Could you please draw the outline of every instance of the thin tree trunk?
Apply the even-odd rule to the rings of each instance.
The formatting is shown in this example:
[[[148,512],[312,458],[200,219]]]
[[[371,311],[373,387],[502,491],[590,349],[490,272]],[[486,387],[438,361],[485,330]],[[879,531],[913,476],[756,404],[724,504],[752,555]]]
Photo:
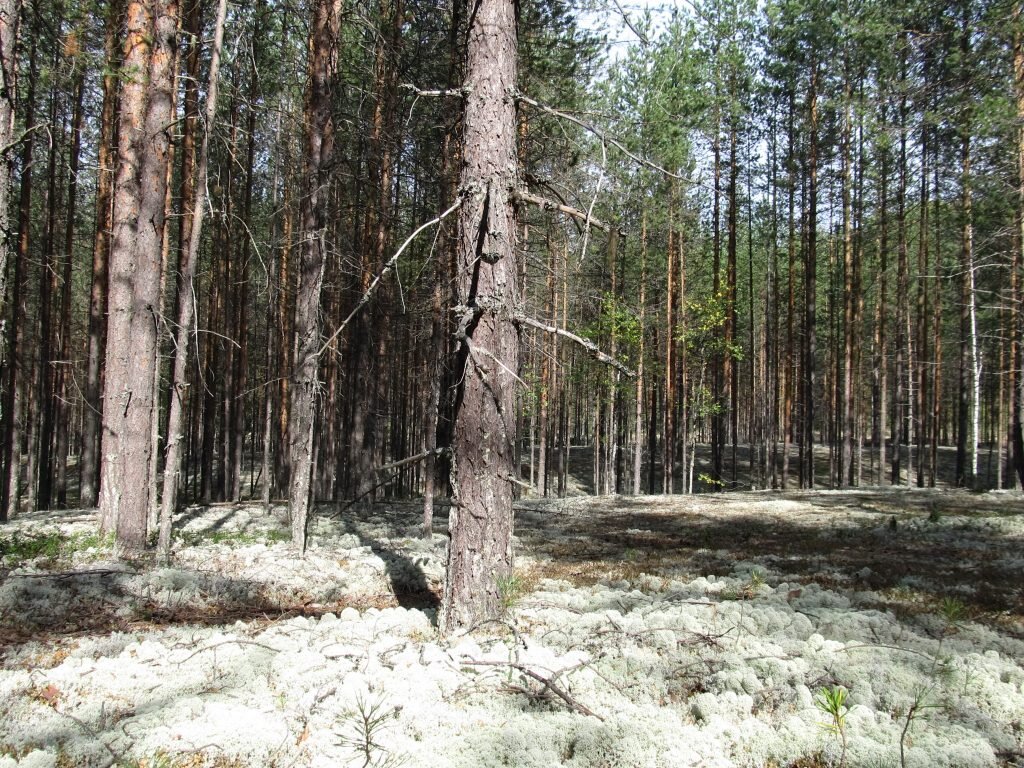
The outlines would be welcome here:
[[[735,119],[731,119],[729,130],[729,162],[727,220],[727,266],[725,308],[725,330],[726,358],[725,389],[728,400],[731,459],[730,489],[736,488],[738,464],[737,458],[739,389],[737,356],[733,350],[736,345],[737,331],[737,276],[738,222],[738,207],[737,190],[739,173],[738,152],[738,133]]]
[[[7,351],[8,357],[7,378],[3,409],[6,429],[3,435],[3,465],[7,476],[0,478],[0,507],[5,520],[19,512],[21,501],[21,435],[23,427],[24,387],[25,373],[21,349],[24,340],[26,309],[23,304],[29,256],[33,141],[33,133],[29,132],[22,143],[21,172],[18,213],[18,232],[13,279],[11,308],[12,321],[8,329]],[[25,110],[25,123],[34,128],[35,112],[35,92],[37,68],[37,36],[31,36]]]
[[[262,502],[265,514],[270,515],[272,493],[275,486],[274,457],[279,453],[275,450],[277,440],[275,415],[277,406],[277,394],[279,387],[276,380],[280,373],[277,369],[283,342],[282,329],[274,321],[282,287],[279,279],[278,264],[281,241],[281,217],[278,211],[278,192],[282,165],[275,162],[271,192],[271,203],[274,214],[271,225],[270,257],[268,271],[268,308],[266,328],[268,342],[267,355],[266,378],[263,389],[264,405],[264,427],[261,475],[263,479]],[[275,132],[275,144],[280,146],[283,108],[278,114]]]
[[[74,107],[71,128],[72,140],[68,171],[64,257],[62,284],[61,313],[59,336],[61,364],[56,372],[55,390],[57,394],[55,474],[56,507],[63,508],[67,507],[67,465],[71,426],[69,417],[71,412],[68,382],[68,362],[71,357],[71,310],[73,251],[76,227],[75,222],[77,206],[78,178],[80,163],[85,83],[85,73],[83,69],[76,76]]]
[[[289,503],[293,544],[301,556],[305,552],[313,470],[313,451],[319,381],[320,317],[320,298],[325,265],[325,249],[327,188],[334,147],[334,126],[331,101],[336,70],[336,51],[340,30],[341,0],[318,0],[314,10],[310,36],[309,81],[305,104],[304,169],[307,185],[300,206],[301,248],[295,319],[297,346],[289,428],[289,450],[291,471]]]
[[[647,222],[646,211],[642,213],[640,240],[641,258],[641,270],[639,302],[639,343],[635,398],[635,430],[633,452],[633,495],[641,495],[643,430],[643,405],[645,382],[644,372],[645,364],[645,335],[647,264]]]
[[[218,6],[211,59],[204,128],[197,161],[197,180],[190,188],[195,192],[190,207],[193,213],[189,228],[189,239],[181,255],[179,296],[171,395],[167,434],[167,444],[160,515],[158,549],[165,559],[169,557],[173,518],[177,511],[184,451],[184,432],[189,382],[189,360],[194,350],[193,339],[195,320],[194,280],[198,261],[206,199],[210,131],[215,121],[221,48],[227,4],[225,0],[220,0]]]
[[[13,174],[13,151],[16,107],[17,63],[15,49],[18,32],[20,3],[15,0],[0,0],[0,147],[7,148],[0,156],[0,380],[0,386],[11,382],[8,370],[15,367],[7,323],[8,309],[8,265],[11,255],[11,241],[8,235]],[[7,444],[13,429],[13,397],[7,397],[6,390],[0,410],[0,475],[0,524],[8,519],[7,499],[9,484],[8,478],[12,453]],[[16,303],[13,307],[14,315],[18,312]]]
[[[934,198],[933,220],[935,236],[933,288],[932,327],[932,348],[934,352],[934,372],[931,396],[931,413],[930,480],[931,487],[936,487],[938,471],[938,449],[942,432],[943,345],[942,341],[943,319],[943,303],[944,269],[941,244],[941,211],[939,145],[937,140],[933,145],[933,186],[936,191]]]
[[[29,417],[29,502],[32,509],[49,509],[51,505],[53,437],[55,411],[53,357],[53,323],[56,274],[57,211],[59,204],[57,197],[57,145],[62,142],[63,124],[58,126],[58,97],[56,91],[58,86],[55,81],[51,86],[48,123],[52,134],[47,155],[46,190],[44,201],[46,216],[41,243],[41,255],[42,268],[39,273],[37,359],[33,407]],[[56,33],[60,37],[63,20],[59,12],[53,21]],[[51,68],[55,70],[57,62],[51,60]]]
[[[805,288],[804,363],[802,372],[804,417],[803,422],[803,446],[805,463],[802,469],[803,487],[813,488],[815,484],[814,439],[814,392],[815,388],[817,259],[818,131],[818,65],[815,61],[812,65],[808,99],[809,125],[808,176],[808,191],[807,252],[805,271]]]
[[[787,261],[788,292],[787,297],[786,348],[783,375],[783,452],[781,474],[781,486],[784,491],[788,487],[790,456],[793,432],[793,416],[795,372],[796,262],[796,234],[795,201],[796,178],[795,137],[795,101],[791,93],[789,105],[787,153],[788,209]]]
[[[118,88],[117,74],[121,57],[117,45],[117,35],[122,16],[122,0],[109,0],[105,24],[104,41],[105,70],[102,79],[103,100],[101,109],[96,198],[96,218],[89,311],[83,430],[80,466],[80,505],[91,508],[98,504],[100,451],[102,440],[102,408],[103,360],[106,345],[109,257],[113,210],[113,186],[117,151],[116,146]]]
[[[1021,290],[1021,270],[1024,263],[1024,33],[1019,32],[1019,26],[1015,26],[1013,57],[1016,113],[1018,118],[1017,147],[1018,172],[1017,213],[1018,238],[1011,269],[1011,324],[1012,336],[1010,362],[1013,374],[1011,378],[1012,400],[1010,422],[1013,466],[1016,474],[1018,487],[1024,489],[1024,430],[1022,426],[1022,415],[1024,395],[1024,355],[1021,350],[1022,325]],[[1015,25],[1019,25],[1022,9],[1018,3],[1014,16]]]
[[[906,437],[904,428],[906,421],[907,393],[906,355],[908,322],[908,251],[906,218],[907,164],[907,95],[901,97],[899,116],[900,153],[899,162],[899,179],[897,193],[897,268],[895,362],[894,371],[895,380],[894,409],[892,432],[893,450],[891,472],[891,483],[896,486],[902,483],[902,447]],[[904,60],[904,75],[906,65]]]
[[[837,481],[840,487],[854,484],[854,460],[853,445],[855,429],[854,394],[854,346],[856,342],[855,311],[857,297],[854,288],[854,258],[851,196],[852,176],[852,142],[851,107],[852,95],[849,74],[844,82],[844,100],[842,142],[843,272],[844,320],[842,397],[842,448]]]
[[[878,460],[876,481],[880,486],[884,481],[887,463],[886,456],[888,377],[888,337],[886,331],[888,320],[888,195],[889,155],[888,148],[883,146],[881,150],[879,189],[879,226],[877,280],[878,288],[875,311],[874,357],[873,368],[874,405],[872,434]],[[887,125],[885,105],[882,105],[881,124]]]
[[[925,448],[930,415],[927,408],[928,372],[931,367],[928,363],[928,316],[927,279],[929,240],[928,217],[929,204],[928,151],[929,128],[926,123],[922,126],[921,147],[921,171],[919,207],[919,238],[916,299],[917,315],[915,323],[917,364],[916,411],[917,416],[915,430],[917,452],[916,461],[916,485],[924,488],[926,459]],[[928,81],[926,59],[924,79]]]

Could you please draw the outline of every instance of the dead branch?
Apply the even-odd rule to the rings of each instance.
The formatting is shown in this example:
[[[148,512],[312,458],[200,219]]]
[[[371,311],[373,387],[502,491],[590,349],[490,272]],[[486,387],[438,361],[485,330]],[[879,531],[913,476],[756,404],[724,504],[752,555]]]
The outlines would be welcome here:
[[[548,114],[576,124],[602,141],[615,147],[627,157],[636,163],[662,174],[668,177],[689,183],[696,183],[683,176],[670,171],[629,151],[621,142],[595,126],[570,114],[556,109],[541,103],[521,93],[515,95],[516,100]]]
[[[426,89],[421,89],[410,83],[399,85],[400,88],[410,91],[417,97],[463,97],[467,95],[469,91],[464,87],[449,89],[436,89],[432,90]]]
[[[503,667],[514,669],[524,675],[542,684],[541,690],[535,693],[527,692],[536,697],[542,697],[547,690],[562,700],[572,710],[584,715],[591,716],[603,722],[605,718],[590,709],[578,701],[557,684],[557,679],[563,674],[585,665],[582,664],[554,672],[548,678],[522,663],[479,660],[465,660],[460,663],[467,666],[484,666]]]
[[[433,455],[439,456],[446,453],[451,449],[443,447],[430,450],[375,468],[371,473],[375,475],[391,472],[392,473],[359,493],[336,512],[327,517],[336,518],[367,496],[382,487],[392,482],[395,478],[394,470],[422,461]]]
[[[25,142],[32,133],[38,130],[44,130],[49,131],[50,127],[49,123],[41,123],[36,125],[26,128],[19,137],[8,144],[0,148],[0,156],[5,156],[13,149]]]
[[[545,211],[552,210],[560,212],[577,219],[587,222],[592,226],[607,232],[611,231],[611,225],[588,215],[586,212],[568,205],[535,195],[525,190],[518,190],[515,194],[515,199],[537,206]]]
[[[88,736],[98,743],[109,753],[112,758],[112,762],[107,765],[121,765],[125,763],[124,755],[114,750],[112,746],[102,739],[99,734],[90,727],[85,721],[66,711],[53,705],[54,712],[70,720],[76,725]]]
[[[521,323],[540,330],[567,338],[579,344],[589,351],[597,360],[611,366],[630,378],[635,378],[637,373],[624,364],[604,352],[593,342],[568,331],[523,315],[516,314],[515,320]]]
[[[340,325],[323,344],[314,356],[319,357],[325,353],[333,342],[345,329],[358,312],[369,302],[380,283],[395,267],[400,256],[411,242],[424,230],[440,222],[460,207],[463,197],[459,195],[454,203],[445,211],[433,219],[419,226],[403,243],[375,277],[357,303]]]
[[[197,655],[206,651],[213,650],[221,646],[231,644],[253,646],[276,653],[282,650],[256,641],[237,639],[223,641],[198,649],[185,658],[177,662],[179,666],[190,660]]]
[[[5,574],[6,578],[41,579],[72,579],[81,577],[119,575],[132,575],[133,571],[118,569],[110,569],[103,568],[99,569],[90,569],[63,571],[47,572]]]
[[[649,44],[649,40],[645,34],[634,24],[618,0],[613,0],[613,3],[618,11],[627,27],[636,35],[643,47],[647,47]]]
[[[613,367],[630,378],[636,378],[636,373],[624,364],[604,352],[593,342],[563,329],[545,323],[525,315],[517,313],[513,315],[513,321],[550,333],[565,337],[584,347],[598,360]],[[468,329],[470,324],[486,311],[499,311],[499,307],[490,304],[472,306],[460,305],[452,307],[452,311],[459,317],[459,326],[454,335],[457,340],[469,343]]]

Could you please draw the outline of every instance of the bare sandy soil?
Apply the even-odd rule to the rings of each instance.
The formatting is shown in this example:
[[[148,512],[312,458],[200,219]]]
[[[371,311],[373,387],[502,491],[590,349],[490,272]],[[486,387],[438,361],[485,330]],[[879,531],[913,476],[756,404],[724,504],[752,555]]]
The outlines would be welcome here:
[[[517,574],[505,585],[507,617],[462,637],[439,639],[433,627],[444,562],[443,514],[431,542],[419,539],[415,504],[370,505],[333,517],[321,509],[308,556],[299,561],[288,547],[282,509],[269,516],[250,506],[191,508],[181,520],[172,566],[115,561],[88,512],[25,515],[0,532],[0,708],[0,768],[11,766],[765,766],[1024,766],[1024,501],[1019,494],[887,489],[839,492],[730,494],[692,497],[613,497],[523,501],[517,507]],[[833,714],[827,703],[846,695]]]

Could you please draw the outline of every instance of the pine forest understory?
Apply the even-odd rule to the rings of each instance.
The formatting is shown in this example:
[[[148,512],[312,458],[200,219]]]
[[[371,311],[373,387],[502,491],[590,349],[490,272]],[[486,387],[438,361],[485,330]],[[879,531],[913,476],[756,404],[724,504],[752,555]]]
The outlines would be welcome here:
[[[93,508],[124,551],[170,547],[174,517],[187,504],[287,500],[294,543],[303,552],[310,512],[318,503],[420,498],[428,531],[435,501],[457,508],[454,550],[491,540],[489,576],[466,572],[463,591],[509,571],[512,499],[591,494],[684,494],[736,490],[880,486],[1019,488],[1024,471],[1021,430],[1024,189],[1024,21],[1016,3],[745,2],[710,0],[671,8],[577,7],[566,1],[350,4],[337,0],[229,6],[207,0],[115,0],[77,3],[5,0],[0,10],[3,91],[0,106],[2,262],[0,517],[38,509]],[[585,483],[570,484],[570,464],[590,461]]]
[[[679,0],[674,4],[587,0],[0,0],[0,768],[323,766],[702,768],[1024,768],[1024,3],[1008,0]]]
[[[512,378],[515,494],[564,495],[570,450],[585,446],[593,462],[593,493],[683,493],[735,489],[898,485],[1009,488],[1021,486],[1021,259],[1024,198],[1024,56],[1018,7],[1010,3],[831,4],[709,2],[654,14],[622,9],[624,39],[611,46],[599,23],[617,15],[554,2],[524,3],[512,28],[514,80],[494,97],[509,104],[515,168],[500,191],[482,189],[464,173],[471,8],[396,0],[373,7],[256,3],[217,14],[213,2],[70,4],[33,0],[3,8],[5,247],[3,251],[3,515],[43,508],[149,506],[292,497],[296,460],[312,501],[448,496],[466,362]],[[500,308],[482,307],[463,285],[458,209],[511,210],[487,238],[511,245]],[[472,348],[470,330],[492,313],[514,338],[515,353]],[[484,264],[502,262],[482,244]]]

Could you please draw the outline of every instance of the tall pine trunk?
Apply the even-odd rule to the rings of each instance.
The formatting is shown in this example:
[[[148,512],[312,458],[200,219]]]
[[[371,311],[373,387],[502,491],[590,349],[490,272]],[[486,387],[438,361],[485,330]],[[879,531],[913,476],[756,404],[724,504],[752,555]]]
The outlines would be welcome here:
[[[166,128],[172,122],[174,97],[171,87],[175,54],[178,10],[176,0],[134,0],[128,5],[124,58],[125,69],[141,74],[122,81],[120,101],[118,167],[114,193],[114,228],[110,254],[110,286],[103,430],[108,443],[101,457],[100,520],[103,528],[114,531],[120,550],[137,551],[145,548],[151,488],[149,478],[152,455],[151,432],[157,406],[154,388],[154,369],[157,364],[157,331],[162,244],[165,213],[169,143]]]
[[[332,112],[333,83],[336,71],[336,50],[340,28],[341,0],[318,0],[314,8],[310,37],[309,70],[310,76],[305,105],[304,174],[307,183],[300,205],[301,237],[298,292],[296,296],[295,331],[297,343],[291,399],[291,418],[289,424],[289,450],[291,473],[289,488],[289,502],[293,544],[301,555],[305,552],[313,469],[313,454],[319,375],[319,351],[321,342],[320,301],[325,262],[329,168],[333,157],[335,129]]]
[[[103,359],[106,347],[109,259],[113,209],[113,190],[117,151],[116,147],[118,86],[117,74],[120,62],[117,37],[123,9],[122,0],[109,0],[106,12],[104,39],[105,70],[102,79],[103,100],[101,109],[96,198],[96,219],[93,252],[86,357],[85,401],[80,469],[80,505],[93,508],[98,502],[100,453],[102,441],[102,407]]]
[[[453,504],[450,513],[450,540],[444,596],[439,625],[445,634],[497,617],[502,609],[501,586],[512,572],[513,493],[518,474],[515,458],[516,436],[516,391],[519,360],[519,332],[511,316],[519,296],[519,271],[514,247],[515,213],[510,201],[517,186],[516,108],[513,96],[517,83],[517,36],[514,0],[479,0],[472,7],[468,37],[462,178],[460,187],[465,196],[459,219],[458,287],[461,309],[457,371],[459,378],[454,417]]]
[[[207,95],[205,127],[198,156],[196,181],[188,187],[194,191],[194,199],[188,203],[193,214],[189,227],[189,239],[183,246],[181,261],[178,309],[167,435],[167,444],[159,527],[159,551],[165,558],[169,555],[171,530],[174,515],[177,511],[184,451],[184,434],[186,407],[189,385],[188,379],[189,361],[195,348],[192,342],[195,321],[194,281],[199,253],[203,220],[206,204],[207,175],[209,154],[209,132],[215,121],[220,57],[227,0],[220,0],[217,13]]]
[[[1024,431],[1022,427],[1022,399],[1024,395],[1024,370],[1022,366],[1021,340],[1022,328],[1021,319],[1023,314],[1021,306],[1021,269],[1024,262],[1024,33],[1017,31],[1014,37],[1013,59],[1016,113],[1018,120],[1017,145],[1018,175],[1017,208],[1017,223],[1019,235],[1011,269],[1011,322],[1012,336],[1010,362],[1013,372],[1011,379],[1011,407],[1010,420],[1012,461],[1018,484],[1024,489]],[[1018,5],[1016,19],[1019,23],[1021,9]]]

